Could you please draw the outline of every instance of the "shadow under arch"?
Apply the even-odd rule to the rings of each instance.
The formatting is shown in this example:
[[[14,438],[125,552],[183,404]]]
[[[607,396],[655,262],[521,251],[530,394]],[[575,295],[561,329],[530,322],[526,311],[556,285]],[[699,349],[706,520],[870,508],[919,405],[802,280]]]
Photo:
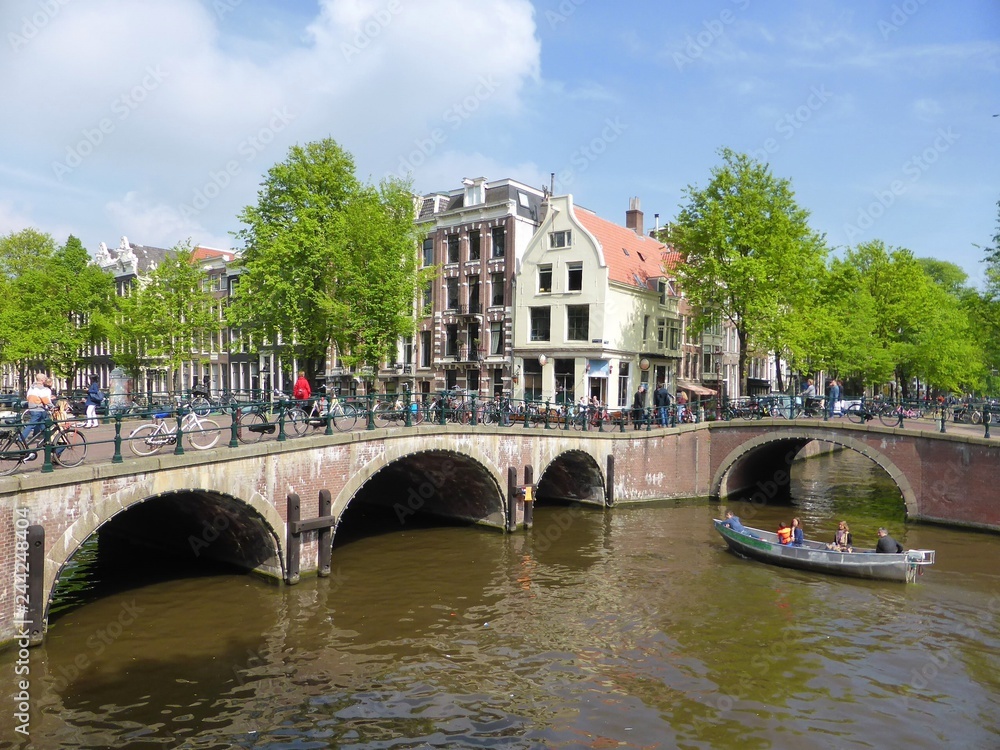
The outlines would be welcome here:
[[[536,499],[541,502],[576,503],[604,506],[606,502],[606,485],[604,473],[598,463],[589,452],[581,450],[569,450],[554,456],[541,471],[537,480]]]
[[[389,449],[379,457],[378,464],[354,475],[334,500],[332,514],[340,520],[352,502],[359,500],[392,509],[401,524],[409,517],[418,513],[505,529],[507,508],[506,494],[498,469],[472,445],[463,445],[461,450],[439,449],[393,452]]]
[[[868,458],[885,471],[900,491],[908,517],[918,516],[917,499],[909,478],[890,458],[865,441],[843,434],[832,434],[826,430],[811,430],[805,428],[752,438],[731,451],[719,464],[712,478],[710,496],[719,500],[737,492],[749,493],[751,502],[758,500],[786,499],[788,495],[791,467],[797,455],[806,444],[815,441],[854,451]]]
[[[249,502],[225,492],[200,488],[180,489],[148,495],[135,486],[132,496],[103,518],[93,513],[83,515],[67,529],[46,553],[44,623],[48,621],[59,579],[69,563],[87,540],[101,532],[128,538],[137,545],[169,555],[222,563],[279,580],[283,578],[283,555],[281,537],[277,529],[284,528],[284,523],[273,507],[257,494]]]

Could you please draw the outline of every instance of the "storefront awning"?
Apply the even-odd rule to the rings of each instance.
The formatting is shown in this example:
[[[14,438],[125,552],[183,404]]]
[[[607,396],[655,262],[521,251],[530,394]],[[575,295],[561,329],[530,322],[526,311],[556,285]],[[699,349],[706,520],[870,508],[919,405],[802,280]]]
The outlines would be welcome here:
[[[691,383],[684,381],[678,381],[677,387],[698,396],[712,396],[716,395],[716,391],[697,384]]]

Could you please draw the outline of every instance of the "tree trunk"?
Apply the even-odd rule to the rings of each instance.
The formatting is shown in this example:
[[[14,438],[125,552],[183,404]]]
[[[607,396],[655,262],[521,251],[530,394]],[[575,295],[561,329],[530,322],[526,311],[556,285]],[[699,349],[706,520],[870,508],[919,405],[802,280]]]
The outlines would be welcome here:
[[[784,388],[779,351],[776,349],[774,353],[774,361],[777,380],[777,392],[784,392]]]

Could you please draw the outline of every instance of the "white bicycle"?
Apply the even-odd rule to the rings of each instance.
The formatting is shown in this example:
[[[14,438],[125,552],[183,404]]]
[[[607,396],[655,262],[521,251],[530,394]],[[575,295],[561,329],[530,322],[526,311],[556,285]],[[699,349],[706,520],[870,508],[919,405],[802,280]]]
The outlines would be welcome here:
[[[151,456],[165,446],[177,444],[177,427],[175,419],[166,420],[172,415],[165,412],[153,414],[153,421],[139,426],[130,433],[128,440],[133,453],[138,456]],[[188,405],[183,405],[186,410],[181,422],[181,428],[189,446],[198,450],[206,450],[215,447],[221,436],[221,428],[214,420],[201,416]]]

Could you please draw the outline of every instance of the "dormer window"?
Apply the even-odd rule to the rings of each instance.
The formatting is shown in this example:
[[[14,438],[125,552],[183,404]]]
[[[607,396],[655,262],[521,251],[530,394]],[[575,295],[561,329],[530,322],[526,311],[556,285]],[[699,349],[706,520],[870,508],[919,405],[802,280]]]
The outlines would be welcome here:
[[[476,179],[464,179],[463,184],[465,187],[464,206],[467,207],[477,205],[484,203],[484,196],[486,187],[484,178],[478,178]]]
[[[549,232],[550,249],[557,249],[569,247],[571,246],[571,230],[562,230],[564,231]]]

